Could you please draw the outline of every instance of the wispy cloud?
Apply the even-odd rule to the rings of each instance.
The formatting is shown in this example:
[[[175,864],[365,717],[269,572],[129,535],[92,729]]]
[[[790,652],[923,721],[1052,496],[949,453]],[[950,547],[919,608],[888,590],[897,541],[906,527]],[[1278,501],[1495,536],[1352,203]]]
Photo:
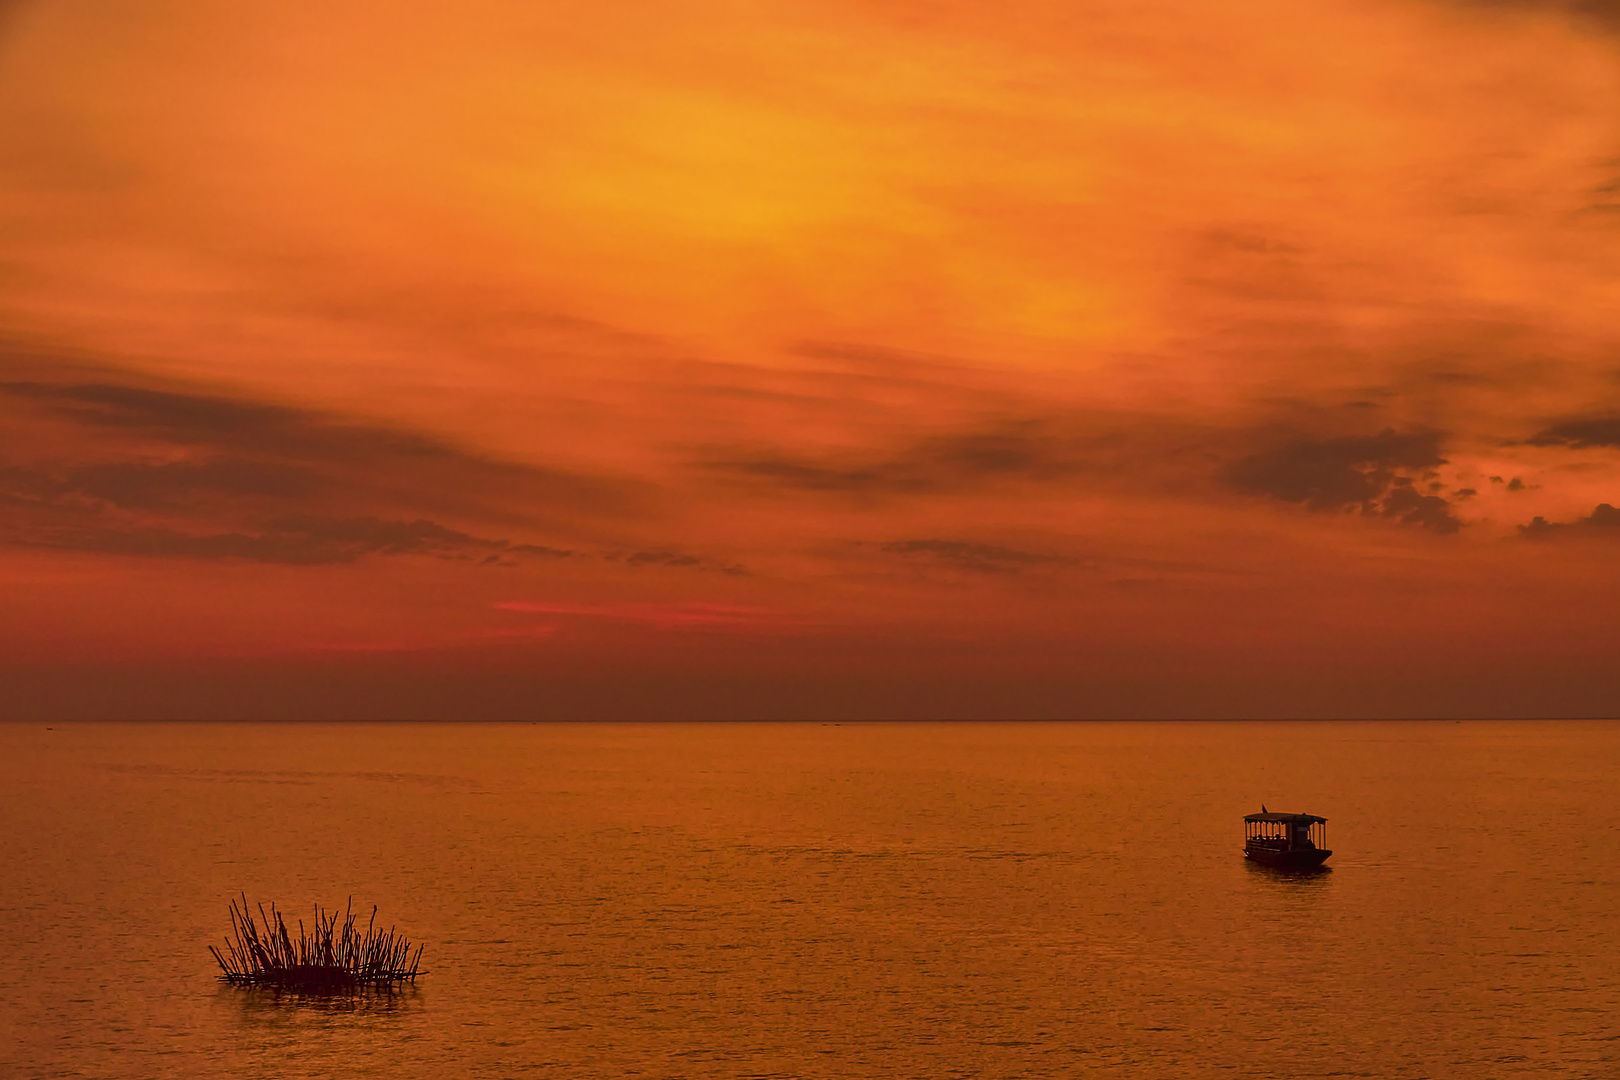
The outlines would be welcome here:
[[[604,559],[631,567],[658,567],[710,571],[733,575],[744,575],[748,570],[739,563],[723,561],[685,551],[663,548],[627,551],[608,551],[601,554]]]
[[[492,605],[495,609],[504,611],[598,619],[641,624],[663,629],[686,628],[703,628],[764,629],[807,626],[804,620],[786,613],[758,607],[702,602],[674,604],[639,603],[583,604],[560,602],[504,601]]]
[[[444,523],[446,518],[524,526],[530,534],[587,520],[610,519],[634,504],[635,483],[576,475],[481,455],[423,433],[349,420],[311,410],[194,392],[101,382],[52,383],[14,380],[0,383],[0,420],[44,422],[44,441],[0,446],[0,498],[9,509],[0,525],[0,542],[35,548],[186,559],[234,559],[294,565],[345,563],[370,555],[411,555],[490,563],[571,557],[577,549],[527,538],[498,537]]]
[[[1584,449],[1596,447],[1620,447],[1620,417],[1611,416],[1565,419],[1544,428],[1526,440],[1529,445],[1545,447],[1559,446],[1575,449]]]
[[[530,464],[499,460],[410,429],[347,420],[321,411],[200,393],[108,383],[49,384],[36,381],[0,381],[0,396],[11,399],[12,407],[31,405],[80,429],[128,437],[128,446],[203,455],[174,474],[174,483],[206,481],[221,494],[259,494],[267,480],[285,486],[301,483],[307,488],[323,478],[335,483],[347,476],[352,487],[361,476],[399,486],[416,479],[416,491],[431,491],[442,500],[451,494],[433,486],[451,478],[477,490],[501,484],[534,499],[546,498],[576,507],[609,511],[629,497],[635,486],[628,481],[575,475]],[[136,481],[143,462],[110,464],[102,474]]]
[[[1566,536],[1596,536],[1620,540],[1620,510],[1607,502],[1596,506],[1592,513],[1570,522],[1551,522],[1540,516],[1535,517],[1527,524],[1519,526],[1519,534],[1528,539],[1544,539]]]
[[[509,565],[518,557],[570,558],[572,551],[473,536],[426,520],[391,521],[368,517],[347,519],[302,517],[270,521],[260,532],[198,533],[132,525],[121,528],[95,527],[37,527],[9,540],[19,546],[121,555],[202,560],[234,559],[288,565],[323,565],[351,563],[367,555],[411,555]]]
[[[1072,560],[1059,556],[1024,551],[997,545],[955,540],[917,539],[884,543],[878,546],[880,551],[914,561],[918,560],[939,565],[985,574],[1011,574],[1034,567],[1068,563]]]
[[[779,489],[863,495],[914,495],[958,491],[1006,481],[1055,482],[1075,475],[1086,467],[1097,440],[1071,433],[1048,420],[1025,421],[931,435],[887,455],[849,453],[809,458],[778,450],[715,452],[696,463],[701,468]]]

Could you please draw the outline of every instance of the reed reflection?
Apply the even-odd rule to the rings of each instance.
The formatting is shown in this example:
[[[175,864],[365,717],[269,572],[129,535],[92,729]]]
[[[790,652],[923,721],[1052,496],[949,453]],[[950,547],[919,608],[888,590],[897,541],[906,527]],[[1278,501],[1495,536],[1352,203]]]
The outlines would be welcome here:
[[[360,1016],[380,1020],[402,1019],[423,1004],[422,990],[414,986],[396,987],[369,987],[344,994],[314,993],[275,987],[236,987],[220,986],[218,998],[223,1006],[229,998],[244,1022],[252,1025],[303,1026],[312,1022],[318,1024],[325,1018]]]

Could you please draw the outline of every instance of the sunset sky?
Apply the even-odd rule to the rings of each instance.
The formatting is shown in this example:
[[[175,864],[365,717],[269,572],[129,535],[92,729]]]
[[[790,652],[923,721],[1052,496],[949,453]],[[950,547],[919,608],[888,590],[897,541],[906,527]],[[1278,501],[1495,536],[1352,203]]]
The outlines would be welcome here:
[[[1414,0],[616,0],[230,0],[0,0],[0,718],[151,717],[550,719],[1620,715],[1620,10],[1612,5]]]

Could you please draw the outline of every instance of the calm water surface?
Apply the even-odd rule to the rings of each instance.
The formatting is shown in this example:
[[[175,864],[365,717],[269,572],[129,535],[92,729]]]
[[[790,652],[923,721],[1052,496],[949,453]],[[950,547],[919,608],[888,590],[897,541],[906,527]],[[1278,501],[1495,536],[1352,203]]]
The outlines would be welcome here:
[[[1072,1077],[1620,1077],[1620,942],[1615,889],[1620,856],[1620,723],[725,724],[721,725],[0,725],[0,1077]],[[206,947],[228,931],[227,902],[238,892],[300,912],[354,898],[427,945],[424,975],[413,991],[322,1001],[221,986]],[[1327,816],[1331,872],[1284,876],[1241,859],[1242,816],[1261,804]]]

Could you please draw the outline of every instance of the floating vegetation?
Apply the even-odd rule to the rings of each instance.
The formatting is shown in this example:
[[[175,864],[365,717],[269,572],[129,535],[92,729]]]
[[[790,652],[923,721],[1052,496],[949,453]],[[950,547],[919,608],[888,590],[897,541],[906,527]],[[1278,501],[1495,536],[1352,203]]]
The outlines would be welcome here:
[[[316,908],[313,928],[306,929],[301,919],[295,938],[273,903],[267,913],[263,904],[258,905],[258,922],[253,918],[244,893],[240,907],[233,898],[230,911],[234,937],[225,941],[225,953],[209,945],[227,983],[288,988],[302,991],[332,993],[415,981],[423,946],[413,946],[391,926],[386,931],[376,928],[376,906],[363,933],[358,931],[351,899],[342,916]]]

